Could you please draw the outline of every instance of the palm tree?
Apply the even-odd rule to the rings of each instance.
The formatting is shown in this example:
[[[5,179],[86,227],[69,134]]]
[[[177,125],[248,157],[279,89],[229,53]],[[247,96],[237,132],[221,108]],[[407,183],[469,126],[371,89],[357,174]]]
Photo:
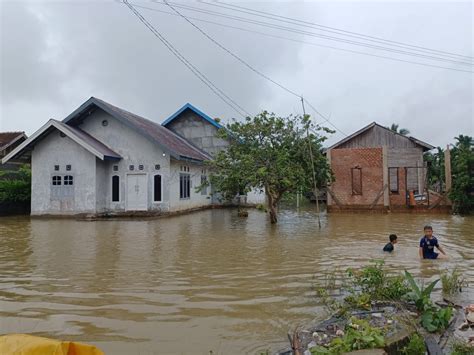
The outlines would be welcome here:
[[[388,128],[391,130],[404,136],[405,136],[411,133],[410,132],[409,130],[405,128],[400,128],[399,130],[399,125],[394,123],[392,123],[392,125]]]

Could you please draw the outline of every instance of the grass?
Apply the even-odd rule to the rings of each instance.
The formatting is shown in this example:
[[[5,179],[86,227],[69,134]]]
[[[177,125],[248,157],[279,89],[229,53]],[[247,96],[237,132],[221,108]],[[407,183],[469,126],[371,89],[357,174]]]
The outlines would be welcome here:
[[[442,288],[443,294],[448,295],[453,295],[459,292],[462,292],[462,287],[466,286],[466,282],[459,270],[456,268],[450,272],[447,270],[442,273],[441,278]]]

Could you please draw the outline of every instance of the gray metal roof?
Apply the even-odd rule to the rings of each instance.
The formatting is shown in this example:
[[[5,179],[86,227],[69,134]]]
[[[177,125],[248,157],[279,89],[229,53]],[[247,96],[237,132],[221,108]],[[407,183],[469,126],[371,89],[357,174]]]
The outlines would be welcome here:
[[[92,97],[88,100],[61,122],[72,127],[81,118],[82,114],[86,113],[94,106],[99,108],[108,113],[127,126],[131,128],[151,141],[161,147],[164,151],[169,153],[173,158],[181,160],[198,160],[196,161],[210,160],[211,158],[207,153],[194,146],[183,138],[177,135],[170,130],[152,121],[115,106],[97,98]]]
[[[1,160],[2,164],[4,164],[10,160],[20,156],[29,150],[31,146],[33,146],[36,141],[41,139],[49,134],[54,130],[58,130],[97,157],[102,160],[111,159],[121,159],[122,157],[104,144],[78,128],[72,127],[56,120],[51,119],[32,135]]]

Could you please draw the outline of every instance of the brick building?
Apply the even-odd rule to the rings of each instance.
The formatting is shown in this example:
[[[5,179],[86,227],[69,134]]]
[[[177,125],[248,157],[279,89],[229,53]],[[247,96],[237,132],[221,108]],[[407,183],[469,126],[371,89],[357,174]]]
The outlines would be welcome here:
[[[335,178],[334,182],[328,187],[328,211],[345,210],[405,210],[416,205],[428,207],[441,198],[433,193],[430,195],[426,180],[427,169],[423,160],[423,153],[435,147],[412,137],[404,136],[374,122],[340,141],[327,149],[327,157]]]

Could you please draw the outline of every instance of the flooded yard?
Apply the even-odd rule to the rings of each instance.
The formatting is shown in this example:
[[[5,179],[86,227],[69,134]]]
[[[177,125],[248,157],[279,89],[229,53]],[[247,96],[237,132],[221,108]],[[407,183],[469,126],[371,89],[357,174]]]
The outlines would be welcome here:
[[[314,297],[313,286],[331,272],[365,264],[373,258],[383,258],[394,271],[408,270],[418,277],[434,278],[444,269],[458,267],[470,283],[470,288],[461,295],[466,300],[474,300],[474,218],[442,215],[371,214],[341,214],[323,215],[320,230],[313,209],[281,211],[279,225],[271,226],[265,213],[250,209],[249,218],[238,218],[235,210],[210,210],[169,218],[141,220],[109,220],[92,222],[56,219],[32,219],[25,217],[0,217],[0,333],[27,333],[56,338],[94,343],[108,354],[190,353],[253,354],[286,346],[286,332],[294,327],[325,316],[324,310]],[[421,261],[418,256],[418,243],[425,225],[430,223],[449,256],[449,260]],[[391,232],[399,235],[399,242],[393,255],[384,255],[381,251]]]

